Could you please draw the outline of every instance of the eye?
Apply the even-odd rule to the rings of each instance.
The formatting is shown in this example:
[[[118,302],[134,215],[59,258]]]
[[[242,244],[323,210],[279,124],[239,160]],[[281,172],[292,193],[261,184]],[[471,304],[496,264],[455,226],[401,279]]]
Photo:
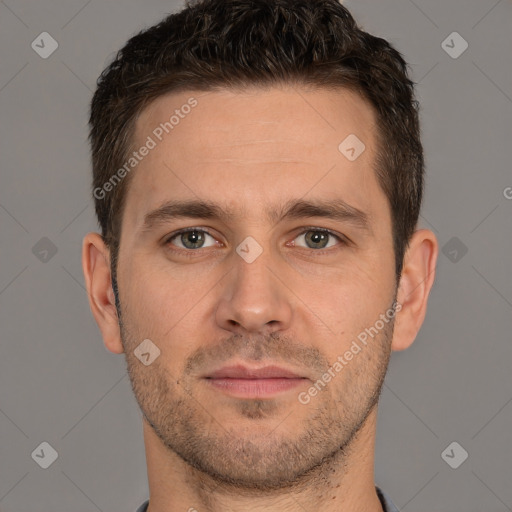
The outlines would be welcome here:
[[[212,246],[216,244],[216,241],[210,234],[203,230],[195,228],[187,228],[179,231],[166,240],[165,244],[171,243],[176,246],[183,249],[199,249]],[[208,237],[214,242],[209,245],[204,245]],[[178,243],[173,243],[174,239]]]
[[[322,252],[323,249],[327,249],[338,244],[344,245],[348,245],[348,241],[341,235],[336,234],[329,230],[324,228],[308,227],[303,230],[294,240],[290,245],[316,250],[316,252]],[[179,230],[171,235],[165,240],[164,245],[170,244],[182,250],[188,250],[189,253],[199,249],[211,247],[222,244],[206,231],[202,229],[192,227]],[[208,239],[212,240],[208,245]]]
[[[308,228],[298,235],[295,240],[302,240],[306,245],[299,244],[298,246],[313,249],[325,249],[337,244],[329,242],[334,238],[343,244],[346,243],[343,238],[326,229],[316,228]]]

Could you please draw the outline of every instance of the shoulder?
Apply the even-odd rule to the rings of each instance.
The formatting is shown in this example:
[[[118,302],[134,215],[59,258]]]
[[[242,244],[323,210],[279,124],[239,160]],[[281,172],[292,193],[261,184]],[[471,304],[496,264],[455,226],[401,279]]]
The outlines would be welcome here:
[[[138,512],[146,512],[147,509],[149,504],[149,500],[147,500],[135,511]]]
[[[377,494],[381,502],[384,512],[399,512],[398,510],[387,494],[378,487],[376,487]]]

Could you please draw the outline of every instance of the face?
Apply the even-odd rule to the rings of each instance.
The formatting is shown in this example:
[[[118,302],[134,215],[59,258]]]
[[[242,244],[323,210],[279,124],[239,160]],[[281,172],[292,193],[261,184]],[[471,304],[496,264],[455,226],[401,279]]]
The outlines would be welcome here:
[[[151,138],[155,144],[133,169],[124,211],[117,275],[121,308],[121,334],[132,387],[145,418],[165,447],[196,468],[224,482],[259,488],[279,487],[295,482],[336,452],[346,450],[377,402],[389,359],[393,326],[391,310],[396,291],[390,207],[374,173],[376,118],[367,103],[350,91],[310,91],[285,88],[171,94],[154,101],[137,120],[134,147],[139,148]],[[247,380],[221,369],[238,365],[253,370],[273,365],[282,369]],[[161,353],[147,366],[136,357],[134,350],[147,338]],[[178,108],[179,120],[167,134],[161,127]],[[364,151],[354,159],[361,147],[353,137],[339,150],[339,145],[353,133],[364,145]],[[198,102],[192,109],[183,108],[193,98]],[[283,370],[293,373],[296,377],[283,379]],[[180,210],[178,203],[195,202]]]

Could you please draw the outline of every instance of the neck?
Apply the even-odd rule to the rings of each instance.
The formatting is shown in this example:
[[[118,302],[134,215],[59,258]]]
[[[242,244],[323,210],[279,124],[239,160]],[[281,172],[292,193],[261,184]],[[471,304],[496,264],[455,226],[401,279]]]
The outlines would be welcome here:
[[[250,489],[218,481],[192,467],[177,455],[166,448],[148,423],[143,420],[150,499],[148,512],[206,511],[217,512],[276,512],[281,511],[298,512],[320,509],[324,512],[382,512],[382,508],[375,489],[374,478],[374,455],[377,406],[375,406],[360,429],[345,449],[339,450],[326,459],[323,464],[311,470],[292,486],[266,491]]]

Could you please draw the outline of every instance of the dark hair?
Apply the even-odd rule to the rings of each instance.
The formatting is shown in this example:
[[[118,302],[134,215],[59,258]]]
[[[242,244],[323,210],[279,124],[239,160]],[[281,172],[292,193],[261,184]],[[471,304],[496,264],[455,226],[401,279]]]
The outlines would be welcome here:
[[[414,83],[408,78],[407,65],[401,54],[385,40],[361,30],[347,9],[336,0],[202,0],[187,2],[184,9],[131,38],[101,75],[91,105],[90,122],[94,191],[102,189],[129,158],[136,118],[150,102],[165,93],[192,90],[208,91],[225,88],[243,89],[252,85],[266,87],[287,84],[333,89],[346,88],[357,92],[375,109],[377,121],[377,153],[375,169],[379,183],[388,198],[392,215],[396,278],[401,274],[404,254],[417,223],[422,198],[424,166],[418,116],[418,103],[414,98]],[[101,198],[94,192],[95,207],[104,240],[111,252],[112,273],[115,278],[120,239],[120,228],[126,194],[130,179],[128,175]]]

